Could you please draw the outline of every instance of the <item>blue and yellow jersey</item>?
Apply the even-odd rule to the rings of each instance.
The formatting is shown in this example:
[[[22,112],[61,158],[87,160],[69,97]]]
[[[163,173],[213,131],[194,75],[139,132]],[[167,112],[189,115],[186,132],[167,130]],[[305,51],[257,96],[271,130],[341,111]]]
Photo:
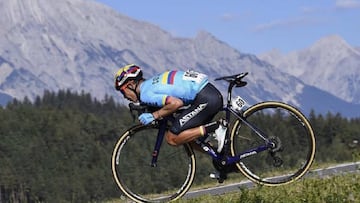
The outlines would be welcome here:
[[[195,98],[197,94],[208,82],[208,77],[204,74],[193,71],[182,71],[174,70],[172,71],[167,71],[142,82],[140,88],[140,101],[148,105],[160,107],[164,106],[167,102],[168,96],[176,97],[182,100],[185,105],[190,104]]]

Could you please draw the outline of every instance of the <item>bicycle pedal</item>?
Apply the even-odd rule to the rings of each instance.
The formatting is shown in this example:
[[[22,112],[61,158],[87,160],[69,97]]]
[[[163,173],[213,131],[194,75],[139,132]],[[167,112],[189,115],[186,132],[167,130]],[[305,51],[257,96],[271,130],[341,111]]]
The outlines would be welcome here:
[[[211,179],[219,179],[220,175],[219,177],[219,173],[210,173],[209,176]]]
[[[218,183],[223,183],[225,179],[226,181],[227,177],[227,174],[219,172],[213,172],[215,173],[210,173],[210,175],[209,175],[211,179],[215,179],[218,180]]]

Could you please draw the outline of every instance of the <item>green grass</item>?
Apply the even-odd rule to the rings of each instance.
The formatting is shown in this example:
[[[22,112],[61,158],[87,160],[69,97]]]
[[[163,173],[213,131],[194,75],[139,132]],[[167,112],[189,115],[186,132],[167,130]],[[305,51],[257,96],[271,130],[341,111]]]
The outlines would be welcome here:
[[[205,202],[209,203],[230,202],[246,202],[269,203],[296,203],[301,202],[318,203],[359,202],[360,202],[360,173],[349,173],[351,174],[332,176],[321,179],[316,178],[304,179],[288,185],[275,187],[258,186],[252,189],[239,188],[239,191],[228,194],[214,196],[208,195],[192,199],[182,199],[175,202],[180,203],[188,203]]]
[[[319,178],[311,178],[303,179],[287,185],[274,187],[261,186],[257,186],[251,189],[241,188],[237,191],[221,195],[207,195],[190,199],[181,199],[174,202],[177,203],[204,203],[202,202],[211,203],[230,203],[234,202],[239,203],[311,203],[344,203],[342,202],[351,203],[360,203],[360,172],[355,173],[351,173],[340,175],[329,176],[321,179]],[[124,199],[116,199],[118,200],[107,201],[107,203],[128,202]]]

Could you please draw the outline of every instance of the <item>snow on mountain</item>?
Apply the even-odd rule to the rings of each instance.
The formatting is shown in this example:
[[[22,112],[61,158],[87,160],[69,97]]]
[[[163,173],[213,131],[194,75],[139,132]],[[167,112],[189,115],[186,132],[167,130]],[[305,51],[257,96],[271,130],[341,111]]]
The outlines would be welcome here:
[[[352,104],[340,100],[324,91],[309,86],[294,76],[280,70],[251,54],[241,53],[215,37],[206,31],[201,31],[193,38],[177,38],[158,27],[149,23],[135,20],[116,12],[110,8],[91,0],[8,0],[0,2],[0,12],[2,16],[0,20],[0,79],[0,93],[16,98],[21,99],[26,96],[31,100],[42,95],[45,89],[53,91],[64,89],[89,92],[94,96],[101,100],[106,94],[123,101],[113,87],[113,76],[119,67],[129,63],[136,63],[143,68],[145,77],[149,77],[156,73],[170,69],[194,69],[207,73],[211,79],[222,76],[231,75],[242,72],[249,72],[248,80],[248,86],[235,90],[251,103],[267,100],[279,100],[296,105],[307,113],[312,109],[326,109],[322,113],[328,111],[338,112]],[[308,99],[307,95],[321,95],[327,101],[337,101],[337,107],[325,105],[319,100]],[[221,82],[214,82],[225,94],[226,84]],[[360,115],[360,110],[344,114],[348,116],[355,116]]]
[[[307,84],[312,85],[321,89],[327,91],[344,100],[353,103],[360,104],[360,51],[357,49],[350,46],[340,37],[336,35],[333,35],[322,38],[310,47],[301,51],[297,51],[284,55],[275,50],[272,51],[259,56],[262,59],[267,61],[280,69],[301,79]]]

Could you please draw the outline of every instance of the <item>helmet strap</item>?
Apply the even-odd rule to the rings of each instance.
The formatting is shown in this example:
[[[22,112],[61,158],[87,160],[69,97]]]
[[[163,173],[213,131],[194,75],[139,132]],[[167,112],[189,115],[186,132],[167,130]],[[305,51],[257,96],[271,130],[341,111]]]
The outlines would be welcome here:
[[[135,88],[133,88],[127,87],[132,91],[133,91],[136,96],[138,101],[140,101],[140,92],[139,95],[136,91],[136,89],[137,89],[139,84],[139,80],[135,81],[134,79],[135,83]]]

